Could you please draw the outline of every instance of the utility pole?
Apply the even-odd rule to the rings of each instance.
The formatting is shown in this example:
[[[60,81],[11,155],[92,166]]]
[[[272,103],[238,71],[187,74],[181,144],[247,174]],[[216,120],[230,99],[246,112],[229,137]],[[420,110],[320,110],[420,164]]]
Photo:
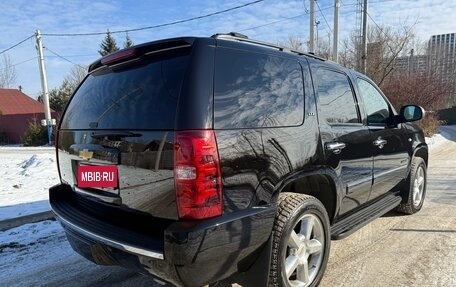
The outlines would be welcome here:
[[[310,3],[310,30],[309,49],[311,53],[315,52],[314,49],[315,48],[314,43],[315,38],[314,35],[315,16],[315,5],[314,1],[316,0],[311,0],[309,1]]]
[[[339,9],[340,5],[339,0],[335,0],[334,3],[334,25],[333,44],[333,61],[338,62],[338,43],[339,23]]]
[[[45,121],[42,121],[42,125],[47,126],[48,139],[48,143],[52,145],[52,140],[53,122],[51,118],[51,115],[49,103],[49,97],[47,81],[45,66],[44,61],[43,51],[43,47],[41,39],[41,33],[37,29],[35,35],[36,37],[38,56],[39,65],[41,77],[41,82],[43,95],[44,111],[45,117]]]
[[[368,5],[367,7],[368,1],[364,0],[363,9],[363,23],[362,46],[361,71],[362,73],[366,74],[367,70],[366,68],[367,60],[367,11]]]
[[[408,71],[409,77],[411,73],[415,72],[414,69],[414,49],[411,49],[410,54],[408,66]]]

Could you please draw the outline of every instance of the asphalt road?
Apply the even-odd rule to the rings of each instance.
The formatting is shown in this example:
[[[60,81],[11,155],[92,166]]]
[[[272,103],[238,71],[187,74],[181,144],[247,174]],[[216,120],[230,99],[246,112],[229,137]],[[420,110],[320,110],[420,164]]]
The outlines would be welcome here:
[[[327,269],[320,286],[325,287],[348,286],[352,287],[397,286],[427,286],[452,287],[456,285],[456,141],[450,141],[437,146],[431,150],[428,172],[428,178],[426,200],[423,208],[419,213],[407,216],[391,212],[369,224],[344,240],[332,242],[332,248]],[[442,128],[446,133],[451,135],[452,140],[456,140],[456,132]]]
[[[440,286],[451,287],[456,285],[456,141],[450,141],[435,147],[431,150],[426,200],[423,208],[418,214],[407,216],[391,212],[366,226],[344,240],[332,242],[331,254],[325,275],[320,286],[326,287],[347,286],[353,287],[396,286]],[[149,278],[118,267],[109,267],[97,266],[76,255],[65,253],[61,256],[53,254],[54,259],[43,265],[37,257],[25,260],[35,260],[36,268],[25,273],[5,274],[1,276],[3,286],[82,286],[148,286],[157,287],[161,285]],[[49,252],[58,253],[60,248],[70,248],[62,235],[60,239],[44,243]],[[453,133],[452,138],[456,140],[456,133],[448,129],[447,133]]]

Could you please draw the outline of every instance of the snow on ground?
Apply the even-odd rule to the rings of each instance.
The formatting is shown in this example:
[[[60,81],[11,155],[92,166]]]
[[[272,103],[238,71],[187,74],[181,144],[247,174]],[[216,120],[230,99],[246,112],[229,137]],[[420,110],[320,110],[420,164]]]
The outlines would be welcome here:
[[[23,287],[28,286],[90,286],[97,285],[106,286],[115,285],[124,286],[114,282],[121,282],[122,278],[132,278],[130,283],[126,282],[125,286],[159,286],[143,278],[118,268],[97,266],[82,258],[73,251],[66,240],[64,232],[59,223],[55,221],[43,221],[38,223],[28,224],[15,228],[0,232],[0,266],[2,282],[7,286]],[[0,220],[21,214],[26,214],[36,210],[48,210],[48,188],[58,182],[58,176],[53,148],[0,147]],[[447,144],[449,140],[456,140],[456,126],[442,127],[441,133],[427,140],[432,148],[442,144]],[[66,278],[70,274],[74,280]],[[45,282],[55,282],[50,285]],[[60,271],[55,272],[48,269]]]
[[[426,137],[426,143],[431,147],[429,148],[434,148],[439,145],[446,141],[446,138],[439,133],[437,134],[435,134],[431,137]]]
[[[28,224],[15,228],[0,232],[0,269],[3,277],[8,277],[18,272],[18,265],[22,273],[35,269],[37,260],[41,265],[46,266],[47,262],[51,262],[56,260],[56,258],[64,258],[67,256],[75,256],[67,241],[63,230],[58,222],[50,220],[32,224]],[[45,246],[53,246],[53,250],[48,250]]]
[[[63,229],[58,222],[49,220],[33,224],[28,224],[2,232],[0,232],[0,286],[17,287],[42,286],[51,287],[81,287],[104,286],[133,287],[164,287],[154,282],[150,277],[141,276],[133,271],[114,266],[98,266],[75,253],[66,239]]]
[[[426,137],[426,142],[430,147],[431,148],[435,148],[448,140],[454,140],[456,137],[456,125],[450,125],[448,126],[442,126],[440,129],[438,134],[435,134],[431,137]]]
[[[0,220],[34,213],[49,210],[48,197],[48,188],[58,183],[58,173],[56,165],[55,152],[54,147],[0,147]]]

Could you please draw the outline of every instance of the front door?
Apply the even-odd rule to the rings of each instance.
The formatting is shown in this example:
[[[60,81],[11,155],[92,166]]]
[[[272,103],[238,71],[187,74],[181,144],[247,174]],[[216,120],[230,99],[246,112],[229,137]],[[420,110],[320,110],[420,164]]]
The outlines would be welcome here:
[[[389,103],[382,94],[370,81],[358,77],[357,81],[359,93],[363,101],[365,111],[367,115],[367,124],[371,133],[371,138],[372,142],[371,147],[374,160],[373,186],[369,200],[373,200],[390,191],[395,191],[396,186],[407,176],[407,169],[410,158],[405,145],[405,132],[400,124],[396,126],[387,126],[387,120],[393,116],[393,110]]]

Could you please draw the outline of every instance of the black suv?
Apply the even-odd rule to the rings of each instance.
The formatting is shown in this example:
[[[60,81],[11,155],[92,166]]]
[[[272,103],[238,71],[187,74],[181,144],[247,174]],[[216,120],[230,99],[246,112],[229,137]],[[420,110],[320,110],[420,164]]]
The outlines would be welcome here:
[[[424,112],[421,107],[413,105],[404,106],[398,114],[376,85],[366,76],[310,54],[250,39],[240,34],[231,33],[204,38],[186,37],[150,42],[111,54],[91,64],[88,75],[71,98],[61,120],[56,143],[61,184],[50,188],[50,203],[74,250],[96,264],[119,265],[160,278],[177,286],[203,286],[227,278],[246,286],[317,286],[322,277],[328,260],[331,239],[340,239],[394,208],[409,214],[420,211],[425,196],[428,149],[422,132],[412,121],[422,119]],[[114,167],[118,176],[114,187],[83,187],[76,174],[81,166]]]

